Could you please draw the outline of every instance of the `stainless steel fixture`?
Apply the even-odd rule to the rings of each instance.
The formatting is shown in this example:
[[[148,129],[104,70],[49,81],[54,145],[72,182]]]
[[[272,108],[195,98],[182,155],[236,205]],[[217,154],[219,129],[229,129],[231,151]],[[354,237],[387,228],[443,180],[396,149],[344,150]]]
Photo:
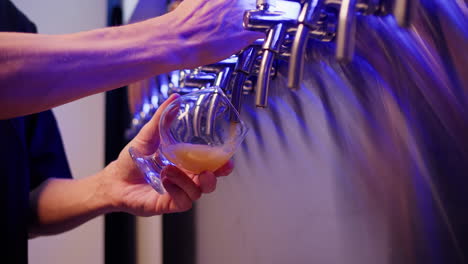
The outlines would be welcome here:
[[[201,89],[220,84],[251,130],[241,148],[234,157],[235,169],[232,176],[219,180],[216,192],[198,201],[196,208],[196,262],[205,264],[226,263],[337,263],[360,264],[466,263],[468,249],[467,228],[468,215],[463,208],[468,202],[466,191],[466,175],[468,160],[468,51],[468,8],[463,0],[306,0],[300,1],[257,1],[257,9],[245,11],[244,27],[263,32],[266,36],[220,63],[166,74],[159,82],[162,97],[187,89]]]

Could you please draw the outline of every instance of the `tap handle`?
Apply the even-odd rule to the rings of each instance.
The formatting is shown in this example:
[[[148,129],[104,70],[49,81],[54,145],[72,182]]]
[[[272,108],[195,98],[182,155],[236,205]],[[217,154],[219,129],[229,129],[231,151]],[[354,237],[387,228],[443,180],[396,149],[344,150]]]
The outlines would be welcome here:
[[[412,1],[415,1],[413,0],[395,0],[393,10],[393,14],[396,20],[398,25],[402,27],[408,27],[410,23],[411,15]]]
[[[356,20],[356,11],[355,13],[356,5],[356,0],[342,0],[339,14],[338,25],[338,29],[336,39],[336,57],[339,61],[348,62],[352,61],[354,53],[355,40]]]

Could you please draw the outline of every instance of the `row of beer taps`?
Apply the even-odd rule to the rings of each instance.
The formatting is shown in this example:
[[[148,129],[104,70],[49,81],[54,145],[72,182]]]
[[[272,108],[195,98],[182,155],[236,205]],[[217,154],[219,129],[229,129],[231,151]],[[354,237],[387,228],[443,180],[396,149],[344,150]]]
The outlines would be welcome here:
[[[220,86],[231,99],[233,105],[240,112],[243,95],[254,93],[256,106],[262,108],[267,107],[270,81],[276,74],[278,61],[288,62],[288,88],[295,90],[299,89],[302,81],[306,47],[309,39],[313,39],[326,42],[335,41],[336,50],[335,55],[337,60],[343,63],[352,61],[354,53],[356,22],[356,16],[380,16],[393,15],[398,24],[406,28],[409,24],[413,0],[271,0],[257,0],[256,10],[245,10],[243,25],[247,30],[258,31],[265,33],[265,38],[256,41],[238,53],[220,62],[188,70],[184,69],[158,76],[156,84],[152,89],[157,89],[151,95],[158,94],[160,102],[164,100],[172,93],[184,94],[211,86]],[[135,132],[145,121],[140,116],[148,116],[153,113],[136,113],[132,125]],[[143,105],[142,109],[154,109],[158,106],[147,107]],[[155,100],[145,100],[150,103]]]

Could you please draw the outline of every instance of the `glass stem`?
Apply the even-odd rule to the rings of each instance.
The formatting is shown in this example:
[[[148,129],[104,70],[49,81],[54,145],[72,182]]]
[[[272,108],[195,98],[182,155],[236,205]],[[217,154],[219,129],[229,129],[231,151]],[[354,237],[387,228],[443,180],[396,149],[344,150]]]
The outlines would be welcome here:
[[[134,148],[132,147],[129,151],[132,158],[135,162],[140,170],[143,174],[146,180],[158,193],[163,194],[166,192],[163,186],[161,177],[161,173],[164,167],[168,165],[173,164],[167,160],[161,152],[159,148],[153,155],[145,156],[140,153]]]

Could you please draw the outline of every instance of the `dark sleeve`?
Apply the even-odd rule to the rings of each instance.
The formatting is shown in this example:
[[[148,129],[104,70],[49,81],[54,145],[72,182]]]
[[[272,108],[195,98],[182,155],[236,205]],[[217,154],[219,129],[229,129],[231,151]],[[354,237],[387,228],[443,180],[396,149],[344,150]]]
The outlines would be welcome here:
[[[0,0],[0,31],[9,32],[19,32],[36,33],[37,31],[36,26],[21,12],[20,12],[12,2],[5,0]]]
[[[58,178],[72,178],[68,162],[65,153],[61,137],[56,120],[51,110],[28,116],[26,116],[25,121],[26,136],[29,153],[30,174],[31,176],[30,183],[31,189],[35,188],[47,179],[51,177]]]
[[[26,165],[29,170],[30,180],[30,190],[34,189],[44,181],[50,177],[61,178],[71,178],[71,174],[58,127],[52,111],[47,111],[35,114],[10,120],[16,127],[17,136],[24,145],[24,155],[27,160]],[[0,0],[0,31],[18,32],[37,33],[36,27],[10,0]]]

